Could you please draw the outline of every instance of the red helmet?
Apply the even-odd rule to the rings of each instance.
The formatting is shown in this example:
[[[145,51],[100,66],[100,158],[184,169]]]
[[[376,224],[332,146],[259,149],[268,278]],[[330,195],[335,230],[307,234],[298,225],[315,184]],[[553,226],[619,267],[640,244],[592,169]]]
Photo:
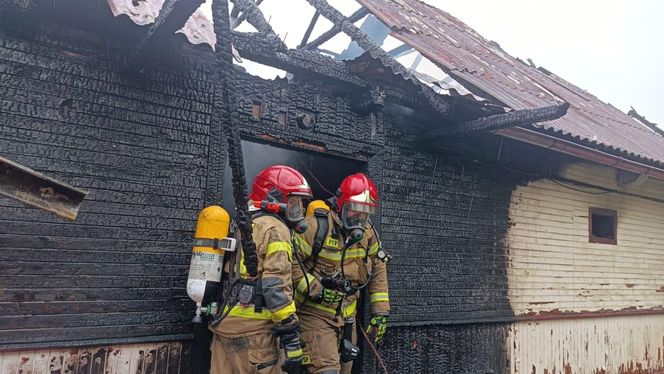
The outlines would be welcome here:
[[[263,202],[270,203],[276,203],[283,207],[282,211],[288,220],[295,221],[301,220],[304,214],[303,198],[312,198],[312,192],[305,178],[296,170],[288,166],[282,165],[275,165],[266,168],[256,175],[249,198],[259,204]]]
[[[373,214],[377,206],[378,198],[377,189],[373,182],[363,173],[358,173],[348,176],[343,180],[337,193],[337,211],[341,213],[341,218],[344,228],[349,229],[363,229],[369,217],[369,214]]]

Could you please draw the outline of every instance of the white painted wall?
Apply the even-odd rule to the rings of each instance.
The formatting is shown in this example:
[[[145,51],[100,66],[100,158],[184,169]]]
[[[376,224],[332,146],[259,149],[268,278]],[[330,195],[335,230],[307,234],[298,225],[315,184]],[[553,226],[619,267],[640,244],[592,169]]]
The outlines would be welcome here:
[[[664,181],[649,180],[639,186],[624,188],[617,186],[614,169],[587,164],[573,164],[560,171],[555,181],[544,179],[519,187],[513,192],[510,208],[510,227],[507,234],[509,299],[516,316],[535,319],[512,324],[507,345],[511,355],[510,373],[546,373],[644,373],[654,369],[664,373],[664,313],[638,316],[616,316],[614,312],[639,310],[657,313],[664,308],[664,203],[640,198],[645,197],[664,200]],[[590,243],[588,235],[588,207],[613,209],[618,211],[617,245]],[[571,181],[617,190],[624,193],[604,193],[602,189],[571,183]],[[587,319],[588,313],[604,316]],[[585,319],[572,313],[586,313]]]
[[[0,374],[46,374],[50,373],[73,374],[99,372],[107,374],[123,374],[146,373],[147,368],[153,368],[150,372],[156,371],[160,374],[178,373],[180,369],[180,363],[182,344],[178,342],[156,343],[97,347],[46,349],[41,350],[0,352]]]
[[[579,374],[620,373],[647,373],[648,368],[653,369],[664,368],[664,315],[652,315],[650,316],[611,317],[523,322],[514,324],[510,330],[508,342],[512,348],[510,363],[510,372],[514,374],[570,373]]]
[[[557,312],[592,312],[613,310],[661,308],[664,304],[664,203],[616,193],[597,193],[603,190],[562,182],[566,187],[545,178],[517,188],[513,193],[510,208],[510,227],[507,233],[509,298],[513,309],[517,315]],[[617,245],[589,243],[588,232],[588,207],[613,209],[618,211]],[[562,177],[617,189],[612,169],[574,164],[560,173]],[[649,181],[640,186],[621,190],[629,193],[664,199],[664,182]]]

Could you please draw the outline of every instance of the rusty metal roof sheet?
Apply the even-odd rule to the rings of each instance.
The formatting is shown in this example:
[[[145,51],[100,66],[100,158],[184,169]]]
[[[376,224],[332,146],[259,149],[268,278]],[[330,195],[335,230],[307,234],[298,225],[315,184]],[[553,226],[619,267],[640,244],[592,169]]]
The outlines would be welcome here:
[[[540,123],[531,126],[536,130],[627,157],[637,159],[644,163],[660,165],[664,164],[664,138],[609,104],[603,102],[586,91],[545,70],[541,71],[509,55],[494,42],[487,40],[461,21],[447,13],[417,0],[357,0],[392,29],[392,36],[415,48],[423,55],[436,63],[446,72],[476,94],[491,97],[514,109],[538,108],[555,104],[563,100],[571,105],[567,115],[557,120]]]

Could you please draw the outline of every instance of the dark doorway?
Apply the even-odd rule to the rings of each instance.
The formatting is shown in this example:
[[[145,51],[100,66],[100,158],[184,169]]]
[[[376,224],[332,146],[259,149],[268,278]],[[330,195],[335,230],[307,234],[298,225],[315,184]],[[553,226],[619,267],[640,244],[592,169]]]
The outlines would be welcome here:
[[[281,148],[266,144],[247,141],[242,141],[245,171],[247,178],[247,187],[250,192],[254,176],[263,169],[271,165],[280,164],[290,166],[301,172],[305,177],[311,186],[315,199],[327,199],[335,192],[343,178],[353,173],[364,171],[364,163],[320,154]],[[231,172],[227,161],[224,176],[223,205],[229,212],[233,212],[235,207],[233,196],[231,180]]]

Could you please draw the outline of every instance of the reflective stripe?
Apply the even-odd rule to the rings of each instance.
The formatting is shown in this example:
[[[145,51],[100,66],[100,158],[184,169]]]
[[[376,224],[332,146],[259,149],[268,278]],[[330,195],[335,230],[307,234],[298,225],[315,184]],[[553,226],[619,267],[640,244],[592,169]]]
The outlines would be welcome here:
[[[356,312],[357,304],[357,299],[354,300],[354,301],[345,308],[344,307],[343,313],[343,317],[347,317],[352,315]]]
[[[293,242],[297,248],[298,247],[306,256],[311,256],[312,252],[312,248],[300,234],[295,234],[293,237]]]
[[[305,276],[298,282],[295,292],[295,297],[298,302],[302,303],[305,299],[305,297],[307,293],[307,281],[308,279],[310,285],[316,279],[313,275],[306,273],[305,272]]]
[[[239,270],[241,278],[245,278],[245,280],[249,276],[247,268],[244,262],[244,251],[240,250],[240,258],[239,265],[240,269]]]
[[[381,242],[377,242],[370,246],[368,255],[371,256],[375,256],[378,252],[381,246]]]
[[[306,301],[305,305],[321,310],[328,313],[332,315],[336,315],[336,309],[334,308],[328,307],[321,304],[315,303],[310,301]],[[343,317],[351,316],[356,312],[357,304],[357,298],[342,310]]]
[[[243,306],[241,305],[237,305],[232,308],[228,314],[230,316],[252,319],[263,320],[272,320],[273,318],[272,314],[268,309],[263,309],[260,313],[256,313],[254,309],[254,305]],[[228,312],[228,307],[226,307],[224,312]]]
[[[296,312],[296,308],[295,303],[293,300],[291,303],[280,309],[274,312],[272,312],[272,320],[276,322],[277,322],[281,321],[285,319]]]
[[[338,250],[330,250],[325,248],[320,252],[319,256],[333,262],[340,262],[342,257],[342,251]],[[366,256],[367,252],[362,248],[353,248],[347,250],[343,261],[352,259],[363,258]]]
[[[377,292],[371,294],[371,303],[380,302],[389,302],[389,296],[388,292]]]
[[[290,351],[286,351],[286,356],[289,358],[298,357],[303,355],[303,353],[302,349],[296,349],[298,350]]]
[[[288,255],[289,260],[292,261],[292,246],[287,242],[273,242],[269,244],[267,248],[266,257],[271,255],[277,252],[285,251]]]
[[[336,309],[322,305],[322,304],[315,303],[311,301],[306,301],[305,305],[321,310],[333,315],[336,315]]]

